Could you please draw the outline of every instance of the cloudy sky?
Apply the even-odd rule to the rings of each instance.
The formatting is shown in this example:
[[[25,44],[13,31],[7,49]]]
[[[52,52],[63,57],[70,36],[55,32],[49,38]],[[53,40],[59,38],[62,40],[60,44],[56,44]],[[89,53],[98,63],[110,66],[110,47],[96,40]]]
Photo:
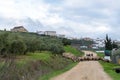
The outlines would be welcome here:
[[[9,30],[15,26],[19,26],[22,25],[27,29],[32,32],[40,31],[44,31],[48,30],[53,31],[57,31],[57,33],[62,34],[73,37],[79,37],[77,38],[84,37],[90,37],[94,38],[98,37],[101,38],[105,38],[105,34],[109,34],[109,36],[115,39],[120,39],[120,0],[0,0],[0,29],[2,30],[6,28],[8,30]]]

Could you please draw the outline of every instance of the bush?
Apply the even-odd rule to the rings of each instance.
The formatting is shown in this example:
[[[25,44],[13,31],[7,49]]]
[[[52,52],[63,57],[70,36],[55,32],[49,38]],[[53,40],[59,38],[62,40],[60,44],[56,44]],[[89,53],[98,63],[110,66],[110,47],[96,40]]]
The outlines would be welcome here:
[[[52,53],[57,54],[61,54],[65,51],[64,50],[63,46],[62,46],[58,44],[52,44],[50,50]]]
[[[8,33],[3,33],[1,34],[0,35],[0,53],[1,55],[5,55],[8,51],[9,47],[8,37]]]
[[[10,52],[14,54],[24,54],[26,49],[26,46],[24,42],[19,40],[15,40],[11,43],[10,48]]]

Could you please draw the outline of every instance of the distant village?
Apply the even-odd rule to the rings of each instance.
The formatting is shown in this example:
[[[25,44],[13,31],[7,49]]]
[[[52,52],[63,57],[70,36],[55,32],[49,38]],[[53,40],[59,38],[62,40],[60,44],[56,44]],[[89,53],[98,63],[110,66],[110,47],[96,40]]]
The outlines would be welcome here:
[[[36,31],[37,34],[42,35],[53,36],[57,36],[63,38],[65,38],[65,35],[55,33],[57,32],[55,31]],[[10,30],[13,32],[27,32],[29,31],[22,26],[16,26],[18,27],[14,27],[14,28]]]
[[[78,40],[92,41],[94,42],[90,47],[91,48],[96,50],[100,48],[103,48],[103,50],[105,46],[104,39],[100,39],[100,38],[93,39],[88,37],[83,37],[85,38],[81,38]],[[41,35],[52,36],[56,36],[62,38],[67,38],[72,40],[77,39],[77,38],[68,37],[70,38],[67,37],[63,34],[57,34],[57,32],[55,31],[36,31],[37,34]],[[16,32],[27,32],[29,31],[22,26],[17,26],[15,27],[9,31]],[[82,49],[86,49],[89,48],[89,46],[79,44],[75,44],[79,46],[78,47]],[[120,42],[116,40],[115,42],[120,45]]]

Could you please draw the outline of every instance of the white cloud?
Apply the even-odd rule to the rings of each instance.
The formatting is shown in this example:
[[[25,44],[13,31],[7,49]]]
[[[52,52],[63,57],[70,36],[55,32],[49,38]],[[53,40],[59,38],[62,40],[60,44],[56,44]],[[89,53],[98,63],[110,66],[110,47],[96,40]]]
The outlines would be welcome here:
[[[109,32],[111,30],[106,26],[98,26],[96,30],[96,32],[101,33]]]
[[[119,27],[120,26],[119,22],[119,18],[120,0],[62,0],[63,2],[59,4],[59,1],[57,4],[57,2],[53,4],[52,3],[47,3],[43,0],[23,0],[25,1],[17,0],[0,0],[0,16],[9,21],[0,22],[1,26],[0,25],[0,29],[8,28],[6,29],[12,28],[7,26],[21,25],[24,24],[25,26],[26,24],[28,29],[33,30],[31,29],[32,27],[30,26],[31,27],[27,26],[30,25],[36,24],[33,26],[41,25],[37,23],[41,22],[44,26],[45,27],[41,29],[51,30],[55,30],[59,32],[59,33],[63,33],[70,36],[88,35],[91,36],[98,36],[108,33],[116,33],[111,30],[113,30],[113,26],[116,25],[115,27]],[[28,23],[27,20],[28,16],[31,20],[32,18],[31,23]],[[38,29],[39,28],[35,27],[34,28]],[[17,20],[18,20],[18,22],[14,21]],[[13,24],[11,24],[12,22],[13,20]],[[24,21],[20,21],[22,22],[19,21],[22,20]],[[113,24],[115,25],[110,25]],[[4,26],[6,27],[1,27]],[[1,20],[3,20],[2,18]],[[22,19],[26,19],[24,20]],[[118,30],[117,32],[119,32]]]
[[[10,18],[10,17],[14,18],[29,17],[36,19],[36,18],[40,18],[43,17],[41,18],[45,17],[48,12],[47,13],[49,6],[48,4],[44,4],[42,1],[38,3],[34,3],[36,2],[33,0],[28,0],[30,1],[26,0],[24,1],[10,0],[0,0],[0,7],[1,5],[0,10],[0,14],[5,17]]]
[[[48,25],[55,26],[56,24],[56,26],[63,23],[64,22],[63,18],[59,16],[59,15],[55,13],[56,14],[51,14],[47,16],[42,20],[41,21],[46,25],[47,24]]]
[[[77,8],[84,7],[88,7],[92,5],[91,1],[85,0],[65,0],[64,5],[65,6],[71,8]]]

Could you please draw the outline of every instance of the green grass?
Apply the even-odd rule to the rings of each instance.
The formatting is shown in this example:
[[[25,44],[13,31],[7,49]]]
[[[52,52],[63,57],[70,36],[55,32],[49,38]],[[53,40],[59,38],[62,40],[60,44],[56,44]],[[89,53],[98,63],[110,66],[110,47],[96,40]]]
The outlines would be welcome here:
[[[0,62],[0,70],[1,68],[2,66],[3,68],[4,63],[5,62]]]
[[[21,65],[24,64],[28,63],[30,61],[40,60],[45,61],[49,61],[50,60],[52,55],[51,52],[45,51],[41,52],[31,53],[29,53],[25,55],[20,55],[16,57],[21,59],[17,59],[17,63]]]
[[[27,57],[31,58],[29,59],[37,60],[41,60],[46,61],[50,59],[52,55],[50,52],[44,51],[45,52],[37,53],[31,53],[27,54]]]
[[[48,79],[64,72],[70,69],[78,63],[74,63],[72,60],[64,58],[64,57],[61,56],[63,55],[54,55],[50,52],[49,51],[45,51],[43,52],[29,53],[25,55],[17,55],[15,59],[15,64],[13,61],[14,66],[16,66],[16,67],[14,70],[13,68],[11,69],[10,70],[11,73],[13,70],[13,73],[15,69],[16,71],[16,73],[15,74],[11,74],[11,76],[17,75],[18,76],[17,74],[19,74],[19,71],[24,71],[22,72],[26,73],[31,76],[31,73],[33,73],[33,77],[35,75],[39,75],[35,77],[38,78],[42,76],[44,76],[39,80],[48,80]],[[41,73],[42,74],[34,73],[37,71]],[[2,67],[2,62],[0,65],[0,70]],[[7,73],[9,73],[8,71]],[[26,77],[25,79],[27,79]]]
[[[98,52],[97,51],[97,55],[100,57],[104,57],[105,56],[104,53]]]
[[[77,66],[77,63],[73,63],[69,65],[68,66],[61,70],[54,71],[38,79],[41,80],[50,80],[50,78],[52,78],[65,72],[69,70],[75,66],[76,64]]]
[[[109,74],[112,78],[114,80],[120,80],[120,74],[117,74],[113,69],[113,68],[118,67],[120,67],[120,65],[109,63],[101,61],[99,61],[103,67],[105,72]]]
[[[69,52],[75,55],[76,56],[80,56],[84,55],[84,53],[76,49],[71,46],[65,46],[64,48],[65,52]]]

